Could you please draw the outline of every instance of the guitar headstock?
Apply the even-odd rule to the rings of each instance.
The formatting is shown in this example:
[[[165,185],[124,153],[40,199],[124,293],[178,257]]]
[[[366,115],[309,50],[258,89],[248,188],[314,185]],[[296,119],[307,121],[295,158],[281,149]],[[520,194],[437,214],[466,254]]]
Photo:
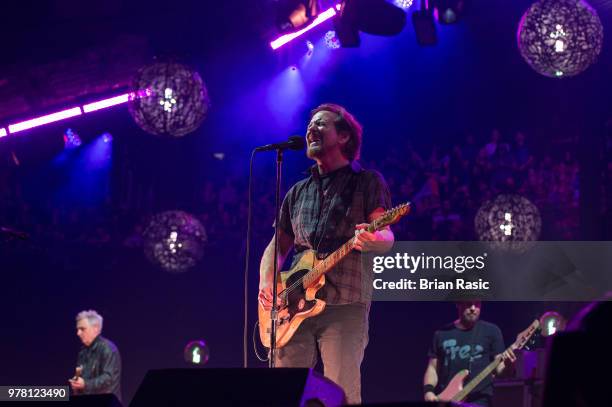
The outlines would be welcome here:
[[[535,335],[540,329],[540,325],[539,320],[535,319],[528,328],[518,334],[516,340],[512,346],[513,350],[519,350],[524,348],[528,349],[532,346],[536,339]]]
[[[402,217],[409,213],[411,207],[410,202],[406,202],[384,212],[379,218],[372,222],[371,227],[372,231],[378,230],[386,226],[397,223]]]

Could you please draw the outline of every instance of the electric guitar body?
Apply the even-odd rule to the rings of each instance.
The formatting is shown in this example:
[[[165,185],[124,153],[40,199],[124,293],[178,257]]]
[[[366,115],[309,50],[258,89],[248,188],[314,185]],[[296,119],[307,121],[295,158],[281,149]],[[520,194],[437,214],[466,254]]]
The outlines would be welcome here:
[[[285,296],[280,295],[281,301],[276,334],[277,348],[283,347],[289,341],[300,325],[306,319],[318,315],[325,309],[326,302],[315,298],[317,292],[325,283],[325,275],[321,275],[317,281],[306,289],[299,281],[313,269],[317,262],[316,253],[310,249],[302,255],[299,261],[291,270],[281,273],[281,282],[277,289],[278,293],[283,293],[286,287],[297,286]],[[264,346],[270,347],[270,332],[271,326],[270,311],[265,310],[260,304],[258,308],[260,337]]]

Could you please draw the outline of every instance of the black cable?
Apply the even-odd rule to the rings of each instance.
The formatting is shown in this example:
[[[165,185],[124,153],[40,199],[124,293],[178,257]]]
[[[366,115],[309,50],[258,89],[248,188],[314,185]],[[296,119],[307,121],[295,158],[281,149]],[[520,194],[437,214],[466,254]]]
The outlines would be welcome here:
[[[253,346],[256,357],[262,362],[266,362],[269,361],[269,352],[268,354],[268,358],[265,358],[261,356],[260,355],[257,348],[256,335],[257,328],[259,324],[259,321],[255,321],[257,322],[254,324],[253,335],[252,333]]]
[[[250,258],[250,250],[252,230],[252,191],[253,169],[253,164],[256,151],[253,149],[251,156],[249,170],[248,201],[247,230],[246,245],[245,260],[244,283],[244,313],[243,336],[243,367],[248,368],[248,290],[248,277]]]

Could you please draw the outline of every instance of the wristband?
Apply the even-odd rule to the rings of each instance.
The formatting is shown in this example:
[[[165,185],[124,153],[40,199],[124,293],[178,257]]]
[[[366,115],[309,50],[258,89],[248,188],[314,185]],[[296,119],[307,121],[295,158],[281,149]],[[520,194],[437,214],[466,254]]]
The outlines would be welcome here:
[[[429,392],[431,392],[435,393],[435,386],[430,384],[425,384],[423,387],[423,393],[425,394]]]

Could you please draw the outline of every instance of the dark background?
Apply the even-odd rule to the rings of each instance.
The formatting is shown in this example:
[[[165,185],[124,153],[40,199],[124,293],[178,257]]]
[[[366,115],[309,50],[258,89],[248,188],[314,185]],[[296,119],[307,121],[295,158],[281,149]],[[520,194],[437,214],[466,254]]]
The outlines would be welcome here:
[[[28,231],[31,240],[0,242],[1,305],[0,352],[0,384],[62,384],[72,375],[79,345],[73,317],[83,309],[95,308],[105,318],[103,335],[115,341],[122,354],[124,402],[130,400],[148,368],[183,367],[182,349],[189,340],[205,339],[212,353],[207,367],[236,367],[242,364],[242,307],[245,225],[243,215],[218,223],[221,214],[244,213],[244,191],[247,184],[249,151],[255,146],[285,139],[289,134],[304,134],[309,110],[327,100],[345,105],[364,125],[363,161],[380,167],[387,178],[394,178],[394,203],[399,203],[397,187],[407,175],[389,163],[390,156],[403,160],[407,141],[427,157],[435,147],[447,151],[471,132],[482,147],[495,127],[510,141],[517,130],[526,132],[532,153],[560,160],[570,150],[580,165],[579,227],[570,237],[578,241],[608,238],[609,212],[600,204],[607,191],[602,174],[606,168],[606,123],[612,116],[612,57],[609,43],[612,12],[610,1],[593,1],[604,26],[604,45],[598,62],[578,77],[555,80],[538,75],[522,60],[516,45],[516,27],[529,1],[471,1],[463,19],[456,26],[438,27],[439,45],[431,48],[418,48],[411,23],[395,38],[364,36],[359,49],[326,50],[320,41],[329,24],[273,53],[269,48],[272,3],[241,0],[219,2],[127,2],[116,0],[94,5],[71,1],[37,2],[6,6],[10,21],[3,29],[1,126],[83,100],[114,95],[127,86],[131,67],[156,55],[175,55],[196,68],[206,83],[213,105],[201,129],[183,139],[162,140],[140,131],[123,106],[52,125],[0,140],[0,171],[3,203],[0,224]],[[373,303],[369,343],[362,368],[364,402],[419,399],[428,346],[434,329],[456,317],[453,303]],[[205,218],[209,241],[202,262],[186,274],[168,274],[147,263],[139,247],[131,248],[122,243],[154,212],[179,208]],[[250,338],[254,322],[258,259],[272,233],[270,205],[274,173],[274,154],[258,156],[255,167],[256,223],[250,273],[249,366],[265,366],[253,356]],[[484,303],[482,318],[499,324],[508,345],[536,314],[552,308],[570,316],[581,304],[513,303]],[[92,169],[82,157],[104,131],[113,134],[112,159]],[[88,77],[87,51],[100,55],[116,46],[132,51],[101,65],[113,68]],[[302,177],[309,161],[299,153],[285,155],[283,190]],[[202,194],[208,184],[218,193],[229,183],[241,199],[207,205]],[[81,151],[63,152],[62,135],[68,126],[79,133],[87,145]],[[544,219],[542,240],[560,239],[542,208]],[[71,66],[79,81],[48,81]],[[401,230],[397,238],[424,238],[430,235]],[[306,37],[316,44],[312,57],[306,57]],[[51,224],[62,233],[50,233],[46,225]],[[225,153],[224,160],[215,159],[213,153]],[[116,69],[117,81],[106,81]]]

